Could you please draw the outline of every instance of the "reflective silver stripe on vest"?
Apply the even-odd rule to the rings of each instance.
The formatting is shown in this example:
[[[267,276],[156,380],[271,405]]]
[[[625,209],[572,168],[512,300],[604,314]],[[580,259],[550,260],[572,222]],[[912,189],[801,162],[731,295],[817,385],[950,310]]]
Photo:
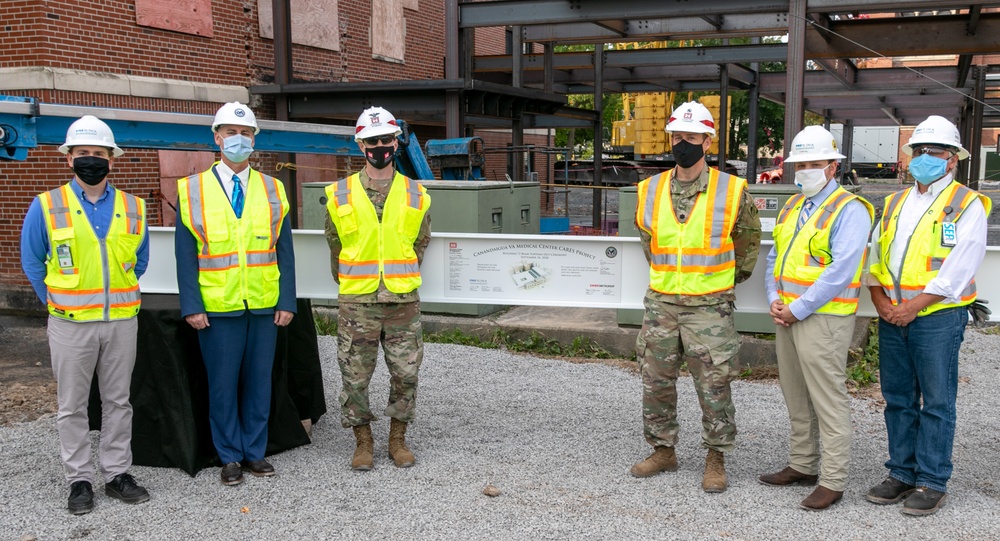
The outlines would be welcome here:
[[[340,263],[339,274],[345,276],[353,276],[351,277],[377,275],[379,271],[377,263],[367,263],[353,264],[341,260]]]
[[[350,185],[352,176],[338,182],[335,190],[336,202],[337,206],[347,205],[349,203]]]
[[[716,186],[715,198],[713,202],[713,208],[712,215],[705,219],[711,219],[712,224],[711,241],[711,247],[715,249],[721,248],[723,241],[723,229],[726,217],[726,207],[730,185],[732,181],[732,175],[719,171]]]
[[[105,295],[103,291],[85,294],[68,294],[56,292],[50,289],[47,293],[48,298],[51,303],[61,308],[70,309],[81,309],[99,307],[104,306],[105,299]],[[139,302],[140,298],[140,293],[138,287],[130,291],[120,292],[111,292],[108,298],[112,309],[119,305],[132,304]]]
[[[70,227],[69,216],[70,211],[65,196],[66,187],[64,186],[49,192],[51,199],[51,206],[48,210],[50,215],[54,218],[55,222],[54,228],[58,229]]]
[[[828,226],[833,214],[852,196],[848,193],[841,193],[823,205],[820,210],[820,214],[816,219],[816,229],[824,229]]]
[[[901,289],[901,297],[903,301],[909,301],[914,299],[923,292],[923,289],[918,290],[914,289]],[[977,290],[974,279],[957,297],[959,300],[976,294]],[[888,296],[889,292],[883,285],[883,290],[886,291]]]
[[[803,296],[810,287],[786,281],[782,281],[781,286],[782,291],[793,295],[797,297]],[[847,285],[836,297],[833,302],[837,302],[836,299],[844,299],[855,300],[859,298],[861,290],[860,285],[855,287]]]
[[[788,200],[778,216],[777,223],[783,223],[786,219],[788,215],[795,207],[804,197],[801,193],[793,196]]]
[[[945,258],[930,257],[930,269],[928,270],[935,271],[939,271],[942,266]]]
[[[122,192],[123,201],[125,208],[127,230],[131,234],[140,234],[142,230],[141,228],[142,216],[139,210],[139,204],[137,198],[129,194]]]
[[[273,249],[277,241],[283,217],[283,207],[277,187],[277,183],[273,177],[261,174],[268,201],[271,208],[271,238],[269,247]]]
[[[60,273],[64,275],[71,275],[76,274],[76,271],[73,269],[60,268]]]
[[[420,203],[422,194],[418,183],[406,177],[404,177],[406,181],[406,190],[408,194],[408,205],[412,208],[419,210],[421,208]]]
[[[209,245],[205,225],[202,221],[203,215],[203,202],[201,198],[202,188],[202,173],[188,178],[188,206],[190,214],[190,227],[195,231],[202,242],[201,256],[209,256]],[[205,267],[200,263],[199,264],[200,269]]]
[[[902,193],[908,194],[908,191],[913,188],[909,188],[904,192],[898,192],[889,196],[889,198],[885,206],[883,213],[881,228],[883,232],[888,229],[890,220],[896,209],[903,199]]]
[[[646,231],[652,231],[654,227],[652,223],[655,205],[656,194],[660,185],[667,173],[661,173],[651,178],[647,185],[645,205],[643,211],[643,220],[642,225]]]
[[[695,255],[683,255],[684,266],[699,266],[706,267],[722,265],[734,260],[736,255],[731,251],[726,251],[715,256]],[[677,266],[677,254],[651,254],[651,259],[654,265],[662,265]]]
[[[415,261],[411,263],[384,263],[383,270],[384,275],[388,277],[401,276],[416,274],[419,272],[419,264]]]
[[[277,260],[276,251],[273,250],[265,252],[247,252],[246,261],[248,266],[258,266],[276,264]]]
[[[954,222],[965,208],[965,206],[959,206],[972,190],[964,186],[960,185],[953,193],[951,198],[947,203],[944,209],[941,220],[943,223]]]
[[[199,256],[199,270],[218,270],[231,268],[239,266],[239,257],[237,252],[213,256]]]

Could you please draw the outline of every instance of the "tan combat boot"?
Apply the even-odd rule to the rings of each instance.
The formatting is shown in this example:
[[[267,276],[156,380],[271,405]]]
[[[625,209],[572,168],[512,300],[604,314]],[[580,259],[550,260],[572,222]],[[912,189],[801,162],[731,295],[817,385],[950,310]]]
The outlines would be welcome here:
[[[373,454],[374,444],[370,425],[366,424],[353,427],[354,434],[357,442],[357,445],[352,458],[351,467],[353,470],[366,471],[373,469]]]
[[[648,457],[642,461],[632,466],[630,470],[631,475],[641,478],[650,477],[665,471],[676,471],[678,467],[674,447],[656,446],[653,453]]]
[[[719,493],[724,492],[727,488],[727,477],[724,465],[724,455],[719,451],[710,448],[707,455],[702,487],[706,493]]]
[[[405,435],[408,424],[392,417],[391,421],[388,448],[389,454],[393,459],[395,466],[402,468],[414,466],[415,461],[415,457],[405,444]]]

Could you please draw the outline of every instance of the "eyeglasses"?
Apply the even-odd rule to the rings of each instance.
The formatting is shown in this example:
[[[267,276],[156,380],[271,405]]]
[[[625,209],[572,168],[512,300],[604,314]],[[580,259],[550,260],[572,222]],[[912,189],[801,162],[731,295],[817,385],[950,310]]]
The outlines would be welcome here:
[[[927,154],[933,157],[942,158],[949,157],[955,154],[955,152],[948,148],[933,146],[925,146],[921,147],[913,148],[912,152],[913,158],[925,154]]]
[[[392,141],[396,139],[396,135],[389,134],[387,135],[368,137],[361,140],[368,146],[374,146],[380,144],[387,145],[392,143]]]

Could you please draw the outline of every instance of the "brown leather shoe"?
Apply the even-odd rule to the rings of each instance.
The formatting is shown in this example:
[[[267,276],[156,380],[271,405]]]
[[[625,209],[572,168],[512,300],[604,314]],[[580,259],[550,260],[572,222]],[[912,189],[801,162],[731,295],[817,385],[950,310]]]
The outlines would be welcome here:
[[[243,471],[248,471],[254,476],[259,477],[274,476],[276,473],[274,467],[269,462],[264,459],[244,463],[242,467]]]
[[[811,475],[802,473],[794,469],[789,466],[776,473],[761,475],[758,480],[761,484],[773,486],[804,485],[810,486],[816,484],[818,479],[818,475]]]
[[[842,499],[843,491],[833,491],[819,484],[813,492],[800,503],[801,508],[812,511],[818,511],[825,510]]]
[[[243,474],[240,463],[236,462],[225,464],[221,471],[221,483],[228,486],[237,485],[243,482],[244,480]]]
[[[673,447],[657,446],[652,454],[642,461],[632,466],[630,470],[630,474],[635,477],[642,478],[650,477],[665,471],[676,471],[678,467],[675,451]]]

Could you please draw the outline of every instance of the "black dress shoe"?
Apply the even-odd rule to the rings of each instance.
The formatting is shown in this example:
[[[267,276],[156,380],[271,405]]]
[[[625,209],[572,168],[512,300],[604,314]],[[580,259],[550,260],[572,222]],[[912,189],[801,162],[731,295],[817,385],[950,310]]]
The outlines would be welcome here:
[[[870,502],[880,505],[895,504],[913,492],[916,487],[902,482],[892,477],[888,477],[881,483],[871,488],[865,498]]]
[[[221,471],[221,483],[228,486],[237,485],[243,482],[244,478],[240,463],[236,462],[231,462],[224,466]]]
[[[136,504],[148,501],[150,497],[146,489],[138,485],[130,474],[124,473],[117,476],[110,482],[105,485],[105,491],[107,496],[119,499],[125,503],[132,504]]]
[[[938,491],[930,488],[921,486],[915,489],[905,500],[901,512],[908,515],[921,516],[928,515],[936,513],[943,504],[947,496],[945,492]]]
[[[68,508],[69,512],[75,515],[81,515],[91,512],[94,508],[94,494],[92,488],[91,483],[87,481],[76,481],[71,484],[70,494],[68,500]]]
[[[250,461],[243,463],[243,470],[248,471],[253,475],[258,477],[275,476],[275,469],[267,460],[262,459],[260,460]]]

